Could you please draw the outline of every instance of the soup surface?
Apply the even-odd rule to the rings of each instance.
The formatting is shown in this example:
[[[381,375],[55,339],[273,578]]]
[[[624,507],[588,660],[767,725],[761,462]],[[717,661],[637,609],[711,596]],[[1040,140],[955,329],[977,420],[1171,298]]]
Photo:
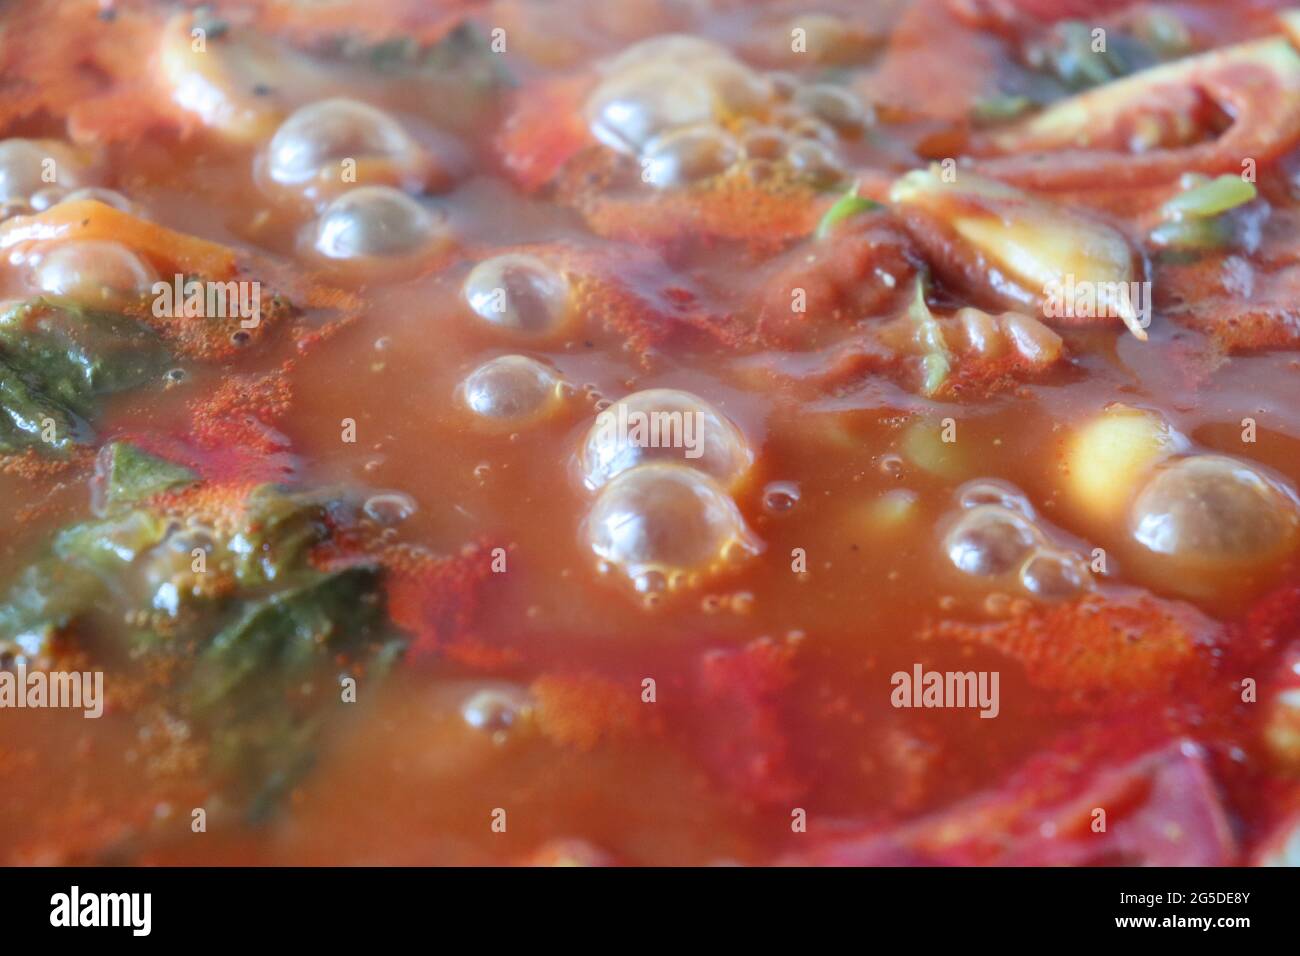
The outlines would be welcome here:
[[[565,0],[172,3],[31,0],[5,8],[0,46],[0,859],[6,863],[257,864],[1294,864],[1300,849],[1300,12],[1266,0],[1224,2]]]

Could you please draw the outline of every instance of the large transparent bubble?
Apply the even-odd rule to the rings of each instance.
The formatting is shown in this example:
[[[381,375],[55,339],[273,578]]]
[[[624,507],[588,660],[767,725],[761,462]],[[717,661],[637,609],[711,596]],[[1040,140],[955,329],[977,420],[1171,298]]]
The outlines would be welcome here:
[[[685,68],[707,61],[730,58],[731,54],[724,46],[704,38],[688,34],[663,34],[633,44],[602,64],[602,71],[608,74],[615,74],[648,64],[674,65]]]
[[[1130,511],[1130,525],[1134,538],[1150,551],[1186,565],[1249,564],[1278,555],[1296,539],[1298,515],[1296,497],[1250,465],[1227,456],[1199,455],[1181,459],[1160,468],[1139,493]]]
[[[948,531],[944,543],[944,550],[954,565],[965,574],[992,577],[1007,574],[1016,570],[1040,541],[1041,535],[1035,526],[1020,513],[997,504],[981,504],[963,512]]]
[[[1088,567],[1073,553],[1041,545],[1033,550],[1020,569],[1019,576],[1021,585],[1027,592],[1044,601],[1056,601],[1072,598],[1091,586],[1092,579]]]
[[[422,164],[422,150],[398,121],[387,113],[366,103],[344,98],[334,98],[310,104],[297,110],[284,121],[271,139],[268,149],[268,169],[272,179],[283,184],[303,184],[325,175],[342,177],[342,162],[352,159],[356,164],[382,162],[397,170],[415,174]]]
[[[390,186],[360,186],[332,200],[315,223],[313,244],[318,253],[333,259],[355,259],[375,257],[394,257],[412,254],[435,239],[446,237],[446,224],[409,195]]]
[[[651,140],[681,127],[758,113],[775,98],[771,82],[732,57],[725,49],[707,41],[671,35],[648,40],[629,48],[604,66],[605,77],[588,97],[586,112],[593,136],[611,148],[631,155],[639,155]]]
[[[607,568],[626,576],[638,590],[650,592],[695,583],[701,575],[719,570],[761,550],[761,543],[751,533],[733,500],[715,481],[700,472],[682,465],[660,463],[644,465],[618,475],[601,490],[583,526],[584,541]]]
[[[711,404],[690,392],[674,389],[650,389],[630,394],[598,414],[580,449],[578,459],[581,478],[588,489],[597,489],[617,475],[648,461],[680,462],[707,474],[729,489],[749,470],[755,456],[740,429]]]
[[[981,478],[972,480],[964,484],[958,489],[957,496],[962,508],[968,509],[987,504],[996,504],[1019,513],[1032,520],[1035,516],[1033,507],[1026,496],[1015,486],[999,479]]]
[[[624,73],[614,74],[598,86],[588,99],[587,113],[592,134],[605,145],[618,151],[636,155],[654,138],[678,127],[708,122],[714,118],[712,92],[698,78],[672,67],[648,66]]]
[[[108,240],[72,240],[54,246],[44,254],[34,269],[34,282],[42,292],[93,307],[121,306],[148,294],[157,277],[155,271],[136,253],[121,243]]]
[[[476,265],[466,277],[462,290],[465,300],[476,315],[493,325],[539,335],[554,332],[565,324],[571,305],[571,289],[565,276],[538,257],[525,253],[507,253],[484,260]]]
[[[489,360],[468,375],[463,386],[464,401],[471,410],[483,418],[499,424],[520,424],[540,416],[558,400],[559,379],[553,370],[539,361],[525,356],[509,355]]]
[[[0,202],[15,200],[27,200],[35,193],[52,185],[70,189],[80,185],[81,172],[68,147],[56,142],[39,141],[17,138],[0,141]]]
[[[734,138],[713,123],[677,129],[656,138],[648,143],[643,154],[643,180],[660,188],[667,188],[683,186],[724,172],[740,157],[740,150]]]

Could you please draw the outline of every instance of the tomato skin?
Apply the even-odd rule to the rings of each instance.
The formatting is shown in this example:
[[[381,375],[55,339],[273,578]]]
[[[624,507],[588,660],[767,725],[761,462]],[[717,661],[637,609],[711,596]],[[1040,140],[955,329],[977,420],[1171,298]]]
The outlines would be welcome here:
[[[1138,0],[947,0],[950,11],[971,26],[998,26],[1012,28],[1029,26],[1028,20],[1050,23],[1068,19],[1094,19],[1132,7]]]
[[[974,796],[947,811],[892,830],[829,840],[810,852],[785,860],[793,864],[846,866],[905,865],[1083,866],[1087,865],[1220,866],[1236,863],[1240,853],[1209,766],[1208,752],[1187,738],[1172,739],[1125,759],[1106,756],[1131,732],[1116,724],[1110,744],[1097,748],[1100,738],[1071,740],[1033,759],[999,789]]]
[[[583,75],[559,80],[529,90],[520,95],[504,124],[497,142],[504,164],[511,175],[525,190],[535,191],[553,181],[562,168],[582,150],[594,142],[582,118],[581,105],[591,84],[591,77]]]
[[[1094,18],[1121,10],[1134,5],[1137,0],[1009,0],[1010,4],[1019,12],[1047,22],[1053,22],[1065,19]]]

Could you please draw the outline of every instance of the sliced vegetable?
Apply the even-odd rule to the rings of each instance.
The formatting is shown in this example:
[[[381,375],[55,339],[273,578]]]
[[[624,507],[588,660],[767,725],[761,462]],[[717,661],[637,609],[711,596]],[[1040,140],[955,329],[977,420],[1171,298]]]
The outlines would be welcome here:
[[[1087,284],[1095,294],[1096,315],[1075,316],[1083,320],[1119,316],[1138,339],[1148,338],[1129,293],[1137,276],[1133,251],[1121,233],[1098,221],[1028,195],[1005,184],[961,170],[949,182],[937,167],[909,172],[892,184],[890,197],[935,267],[945,271],[945,277],[987,298],[999,299],[1012,308],[1036,306],[1043,311],[1064,288]]]
[[[235,273],[236,259],[234,251],[228,247],[169,229],[93,199],[61,202],[36,215],[13,217],[0,225],[0,248],[9,258],[24,257],[50,243],[67,239],[107,239],[116,241],[147,257],[162,275],[180,274],[222,280],[230,278]]]
[[[1162,214],[1172,221],[1190,218],[1202,219],[1212,217],[1245,204],[1255,199],[1257,192],[1255,185],[1242,179],[1239,175],[1225,174],[1208,181],[1201,181],[1166,202],[1162,208]]]
[[[1170,182],[1185,172],[1217,173],[1240,172],[1244,157],[1262,166],[1291,149],[1300,139],[1300,56],[1285,38],[1275,37],[1220,49],[1157,66],[1073,96],[1025,120],[992,132],[981,147],[992,157],[979,163],[981,170],[1035,189],[1087,189],[1102,181],[1115,188]],[[1045,161],[1042,153],[1053,153],[1051,161]]]
[[[1161,221],[1150,232],[1150,242],[1163,249],[1192,253],[1223,248],[1233,243],[1240,231],[1239,219],[1229,214],[1254,200],[1257,194],[1256,186],[1231,173],[1212,179],[1196,174],[1190,174],[1182,178],[1186,189],[1166,202],[1159,211]]]
[[[255,143],[268,137],[288,107],[284,88],[324,82],[325,71],[308,63],[300,55],[252,28],[233,28],[224,21],[217,22],[187,11],[175,14],[161,29],[158,57],[160,78],[172,103],[233,142]],[[197,45],[194,32],[202,29],[202,46]]]

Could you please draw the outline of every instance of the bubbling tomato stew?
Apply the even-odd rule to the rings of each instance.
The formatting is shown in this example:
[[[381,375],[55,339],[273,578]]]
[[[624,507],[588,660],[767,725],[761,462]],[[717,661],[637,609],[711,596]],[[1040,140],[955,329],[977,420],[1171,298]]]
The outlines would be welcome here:
[[[33,0],[5,7],[0,35],[0,859],[9,864],[1263,864],[1300,860],[1300,10],[1279,2],[1076,0],[619,0],[361,0],[210,3]]]

